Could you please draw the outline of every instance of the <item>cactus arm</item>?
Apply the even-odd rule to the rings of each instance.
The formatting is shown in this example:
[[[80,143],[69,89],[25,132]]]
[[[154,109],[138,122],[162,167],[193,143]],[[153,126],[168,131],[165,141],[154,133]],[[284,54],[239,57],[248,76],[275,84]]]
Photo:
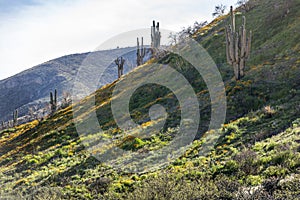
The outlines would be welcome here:
[[[50,92],[50,103],[52,106],[53,102],[53,94],[54,93]]]
[[[249,36],[247,40],[247,45],[246,58],[249,59],[250,58],[251,46],[252,35],[252,31],[250,31],[249,34]]]
[[[243,15],[243,24],[240,28],[241,42],[241,57],[245,58],[246,54],[247,39],[246,34],[245,21],[246,19]]]
[[[231,62],[234,63],[236,61],[235,56],[235,42],[236,44],[235,40],[235,36],[234,32],[231,32],[230,35],[230,45],[229,49],[230,47],[230,52]]]
[[[235,15],[233,11],[233,7],[231,5],[230,9],[231,21],[232,32],[233,32],[237,31],[235,29]]]
[[[56,108],[57,105],[57,90],[55,88],[54,97],[54,104]]]
[[[225,28],[225,32],[226,36],[225,34],[226,40],[226,56],[228,64],[231,64],[230,54],[229,49],[230,44],[229,41],[229,34],[230,34],[227,25]]]

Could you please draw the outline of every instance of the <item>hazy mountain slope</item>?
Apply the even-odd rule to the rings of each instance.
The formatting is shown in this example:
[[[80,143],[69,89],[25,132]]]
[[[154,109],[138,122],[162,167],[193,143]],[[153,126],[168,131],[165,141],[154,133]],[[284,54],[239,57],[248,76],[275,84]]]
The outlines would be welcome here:
[[[63,92],[71,92],[73,85],[73,81],[77,74],[78,68],[81,67],[82,63],[87,56],[91,56],[91,54],[95,54],[94,56],[99,59],[99,65],[101,65],[101,60],[109,59],[112,61],[112,65],[106,70],[105,78],[107,78],[104,83],[99,83],[100,86],[113,81],[117,78],[117,71],[113,61],[116,57],[124,54],[124,52],[131,52],[125,56],[127,60],[124,67],[125,74],[135,66],[135,48],[122,48],[118,49],[71,55],[64,56],[44,63],[8,78],[0,81],[0,98],[1,102],[0,107],[0,121],[12,120],[12,113],[14,109],[19,109],[19,116],[21,116],[28,113],[28,107],[32,106],[40,103],[42,108],[45,103],[49,101],[49,92],[54,90],[56,88],[58,91],[58,95],[60,98]]]
[[[111,94],[118,80],[99,89],[95,94],[96,106],[89,108],[82,106],[94,96],[90,96],[73,106],[74,110],[81,110],[83,114],[77,117],[84,123],[89,120],[89,114],[95,110],[100,124],[105,131],[104,133],[96,133],[88,138],[79,138],[73,122],[72,106],[59,111],[52,117],[40,122],[36,121],[11,129],[0,132],[0,181],[2,192],[16,193],[23,190],[30,194],[43,196],[52,192],[67,199],[71,198],[82,199],[299,199],[300,173],[300,77],[299,62],[300,56],[299,31],[300,1],[294,1],[287,16],[277,17],[267,23],[271,16],[284,13],[283,1],[256,1],[255,7],[246,13],[248,26],[254,31],[252,54],[247,68],[246,76],[240,81],[234,81],[232,68],[225,63],[225,48],[224,23],[228,18],[222,16],[193,36],[207,49],[218,65],[225,82],[228,106],[226,124],[219,130],[222,134],[217,143],[205,157],[200,153],[205,147],[205,138],[195,141],[190,149],[182,156],[163,169],[150,173],[141,174],[127,173],[113,169],[104,163],[100,163],[85,150],[81,142],[87,140],[96,141],[100,138],[108,139],[123,135],[121,130],[116,126],[111,113]],[[156,122],[149,122],[148,108],[157,102],[165,107],[169,115],[167,122],[168,130],[155,133],[147,138],[122,138],[118,146],[127,151],[137,152],[150,151],[164,147],[170,143],[178,125],[180,109],[174,95],[164,87],[152,85],[139,89],[132,98],[130,105],[131,117],[146,128]],[[209,121],[210,107],[209,94],[201,78],[190,65],[182,61],[178,67],[178,56],[169,54],[158,62],[167,63],[182,73],[194,88],[201,103],[201,121],[203,126]],[[148,64],[142,65],[123,78],[132,77],[141,78],[141,71],[150,73],[152,69],[150,64],[151,60]],[[200,133],[204,133],[205,129],[199,129]]]

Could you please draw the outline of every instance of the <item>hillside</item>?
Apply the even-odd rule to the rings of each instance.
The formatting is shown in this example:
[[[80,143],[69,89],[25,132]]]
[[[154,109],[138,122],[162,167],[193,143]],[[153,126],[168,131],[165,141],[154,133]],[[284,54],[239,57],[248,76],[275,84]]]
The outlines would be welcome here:
[[[124,54],[124,52],[131,52],[124,58],[128,61],[125,63],[124,72],[127,73],[132,69],[135,63],[135,48],[131,47],[132,48],[124,48],[79,54],[69,55],[49,61],[29,69],[16,75],[0,81],[1,104],[0,105],[0,121],[12,120],[12,114],[15,109],[19,109],[19,117],[30,114],[28,110],[31,107],[38,106],[38,110],[45,107],[49,101],[49,93],[55,89],[58,89],[58,95],[61,99],[63,92],[71,92],[75,78],[80,67],[84,67],[82,64],[87,56],[95,56],[99,61],[98,66],[90,66],[90,71],[94,70],[93,67],[101,67],[101,59],[102,60],[110,59],[112,63],[106,72],[105,77],[109,80],[103,80],[104,82],[98,84],[101,86],[114,81],[117,77],[116,68],[113,61],[116,57]],[[108,66],[102,66],[106,68]]]
[[[171,146],[180,126],[182,107],[175,94],[168,88],[155,84],[147,84],[135,90],[129,102],[130,116],[135,123],[140,124],[143,129],[134,128],[129,136],[116,125],[111,108],[115,101],[126,99],[127,93],[143,80],[145,74],[155,74],[156,60],[152,59],[115,82],[106,85],[76,104],[59,111],[54,115],[42,121],[35,121],[0,132],[0,194],[4,197],[70,199],[300,199],[300,36],[300,2],[296,0],[290,2],[288,14],[283,0],[276,1],[270,0],[250,1],[252,8],[246,12],[238,9],[247,19],[247,28],[253,31],[252,55],[247,63],[245,77],[238,81],[234,80],[233,69],[226,63],[224,26],[229,23],[229,16],[223,16],[197,31],[193,36],[211,55],[218,67],[223,79],[226,92],[227,106],[225,123],[219,129],[209,130],[210,116],[213,112],[208,89],[202,77],[191,65],[171,52],[156,62],[160,64],[167,64],[184,76],[194,90],[199,102],[201,122],[195,140],[181,156],[162,166],[138,173],[134,172],[140,154],[158,151]],[[144,131],[151,130],[160,122],[161,118],[154,118],[149,112],[156,103],[162,105],[168,114],[165,125],[159,131],[152,131],[150,135],[143,136]],[[108,151],[117,148],[124,150],[124,155],[112,162],[101,162],[91,155]],[[113,96],[114,88],[128,79],[132,83],[117,96]],[[93,129],[93,118],[95,114],[103,132]],[[178,77],[169,75],[170,83],[178,82]],[[214,135],[218,137],[214,146],[208,145]],[[241,15],[237,14],[237,25],[241,25]],[[158,79],[166,74],[158,72]],[[83,135],[78,135],[79,130],[83,131]],[[96,146],[98,141],[103,146]],[[96,105],[91,104],[95,98]],[[161,66],[160,70],[168,69]],[[151,157],[146,161],[152,162]]]

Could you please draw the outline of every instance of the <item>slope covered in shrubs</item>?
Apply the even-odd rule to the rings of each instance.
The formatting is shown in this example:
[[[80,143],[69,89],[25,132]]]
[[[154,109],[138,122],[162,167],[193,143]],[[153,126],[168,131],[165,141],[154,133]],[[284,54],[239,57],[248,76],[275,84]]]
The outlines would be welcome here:
[[[82,145],[82,141],[100,138],[111,138],[122,134],[112,116],[111,107],[111,98],[113,89],[118,81],[100,88],[95,94],[96,103],[95,110],[104,133],[96,133],[88,138],[78,137],[73,121],[72,108],[82,110],[81,120],[88,120],[88,116],[93,110],[81,106],[93,96],[88,97],[77,104],[59,111],[54,115],[42,121],[36,121],[0,132],[0,195],[5,196],[47,198],[47,194],[58,199],[215,199],[300,199],[299,189],[300,185],[300,74],[299,66],[300,62],[299,29],[300,3],[293,0],[287,15],[284,1],[260,1],[252,1],[251,9],[245,13],[240,9],[247,18],[247,27],[253,31],[253,44],[251,56],[246,69],[246,76],[240,81],[234,81],[232,67],[226,64],[224,25],[228,23],[228,16],[221,17],[196,32],[193,37],[208,50],[221,72],[225,86],[227,98],[227,115],[225,123],[219,131],[221,136],[214,147],[210,149],[207,155],[201,155],[207,138],[201,137],[207,129],[211,106],[208,91],[202,79],[191,66],[173,54],[168,54],[158,62],[168,64],[183,74],[193,87],[201,104],[201,126],[198,137],[184,154],[165,168],[147,173],[127,173],[114,169],[91,156]],[[150,121],[148,111],[152,104],[159,103],[165,107],[169,115],[164,129],[145,139],[135,138],[123,138],[117,145],[127,151],[151,151],[168,145],[176,131],[180,121],[180,110],[175,96],[166,88],[156,85],[148,85],[136,91],[130,103],[130,111],[134,121],[148,128],[155,122]],[[150,71],[149,63],[135,69],[130,75],[139,77],[140,70]],[[238,14],[237,19],[239,25],[240,19]]]

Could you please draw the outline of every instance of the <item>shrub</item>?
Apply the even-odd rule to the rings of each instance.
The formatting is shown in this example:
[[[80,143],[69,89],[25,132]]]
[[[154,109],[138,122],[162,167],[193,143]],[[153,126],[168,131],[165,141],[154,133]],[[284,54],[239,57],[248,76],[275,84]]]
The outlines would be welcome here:
[[[46,186],[40,186],[36,187],[33,187],[29,189],[23,188],[21,187],[10,192],[3,193],[0,189],[0,199],[25,199],[42,199],[40,200],[48,199],[52,199],[59,200],[66,199],[62,192],[62,188]]]
[[[220,175],[215,178],[215,183],[218,189],[220,195],[220,199],[231,199],[233,198],[235,194],[241,186],[239,182],[235,180],[231,180],[231,179],[223,175]]]
[[[289,151],[285,151],[281,152],[276,152],[276,153],[272,158],[272,164],[277,165],[281,165],[285,167],[289,167],[290,165],[289,161],[294,157],[293,153]]]
[[[92,193],[93,195],[98,194],[103,194],[108,191],[109,186],[111,182],[112,181],[108,178],[104,177],[99,177],[97,178],[92,180],[90,184],[88,183],[89,184],[88,188]]]
[[[247,149],[248,150],[245,150],[235,156],[234,159],[237,163],[239,163],[240,168],[239,168],[241,172],[242,172],[246,175],[250,175],[257,174],[259,169],[256,161],[257,157],[257,153],[251,150]]]
[[[287,174],[287,171],[289,171],[285,168],[279,165],[280,166],[271,166],[267,168],[264,172],[264,175],[268,177],[273,176],[278,177],[282,177]]]
[[[128,136],[123,139],[123,140],[118,146],[125,150],[136,150],[143,147],[145,144],[146,143],[142,140],[136,137],[132,136]]]
[[[272,195],[274,192],[274,191],[278,189],[278,184],[280,180],[278,177],[271,177],[267,179],[262,183],[263,188],[267,191],[268,191],[268,193]]]
[[[212,14],[213,17],[219,17],[224,15],[225,14],[226,6],[222,4],[215,6],[215,10]]]
[[[261,177],[258,175],[250,175],[246,178],[246,182],[248,185],[255,186],[260,185],[262,181],[262,177]]]
[[[208,179],[198,179],[194,181],[185,180],[184,176],[180,175],[175,176],[174,174],[161,174],[157,177],[152,177],[147,179],[141,186],[135,187],[134,191],[126,194],[123,198],[126,199],[138,200],[149,199],[172,200],[176,200],[179,199],[183,200],[196,199],[219,199],[218,190],[214,183]]]
[[[268,117],[269,118],[276,114],[276,111],[269,105],[267,106],[265,106],[263,110],[263,111],[267,118]]]
[[[229,160],[231,161],[227,161],[224,167],[223,172],[223,173],[232,175],[233,174],[237,172],[239,168],[239,164],[234,160]]]
[[[275,190],[273,193],[273,197],[274,195],[275,199],[299,199],[300,195],[300,189],[299,191],[300,185],[300,179],[299,175],[294,175],[290,177],[289,176],[289,180],[283,180],[279,181],[278,186],[278,190]]]

